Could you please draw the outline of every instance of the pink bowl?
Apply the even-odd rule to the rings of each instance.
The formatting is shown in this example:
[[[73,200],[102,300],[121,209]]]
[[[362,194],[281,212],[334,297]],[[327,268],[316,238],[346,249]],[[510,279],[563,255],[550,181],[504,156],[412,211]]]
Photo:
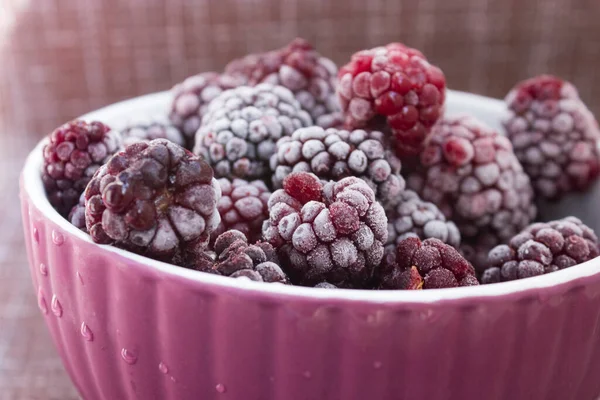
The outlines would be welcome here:
[[[242,281],[178,268],[114,248],[97,245],[53,211],[45,197],[39,173],[41,162],[41,143],[29,156],[22,175],[21,188],[23,222],[31,272],[40,308],[69,375],[85,399],[165,399],[316,400],[325,399],[358,400],[372,399],[459,400],[504,399],[585,400],[596,398],[600,391],[600,258],[570,269],[521,281],[487,286],[414,292],[311,289]],[[156,112],[165,108],[169,94],[161,93],[123,102],[83,117],[114,124],[135,112]],[[448,97],[450,113],[465,109],[496,126],[503,107],[499,101],[452,91]],[[593,198],[557,204],[553,214],[576,212],[599,228]]]

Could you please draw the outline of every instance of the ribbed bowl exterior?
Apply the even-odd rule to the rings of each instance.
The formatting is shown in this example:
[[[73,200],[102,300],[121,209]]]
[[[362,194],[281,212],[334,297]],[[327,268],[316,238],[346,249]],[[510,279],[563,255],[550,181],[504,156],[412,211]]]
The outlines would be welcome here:
[[[70,376],[85,400],[145,399],[340,400],[386,399],[445,400],[595,399],[600,392],[600,277],[596,275],[542,290],[492,297],[470,298],[425,303],[334,300],[276,294],[215,285],[173,276],[88,242],[65,231],[41,213],[22,190],[22,214],[32,277],[41,311]]]

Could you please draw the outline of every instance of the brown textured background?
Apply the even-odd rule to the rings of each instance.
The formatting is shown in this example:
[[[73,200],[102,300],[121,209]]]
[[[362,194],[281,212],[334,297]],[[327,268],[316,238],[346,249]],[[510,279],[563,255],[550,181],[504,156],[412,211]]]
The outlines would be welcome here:
[[[557,74],[573,82],[597,116],[600,112],[600,0],[592,0],[196,0],[0,0],[0,384],[0,385],[0,400],[75,399],[76,394],[62,368],[38,312],[29,280],[17,211],[16,177],[24,156],[34,142],[60,124],[78,115],[118,100],[169,88],[175,83],[194,73],[221,69],[232,57],[281,46],[296,36],[303,36],[336,62],[342,63],[356,50],[398,40],[420,49],[446,72],[449,87],[501,98],[517,80],[545,72]]]

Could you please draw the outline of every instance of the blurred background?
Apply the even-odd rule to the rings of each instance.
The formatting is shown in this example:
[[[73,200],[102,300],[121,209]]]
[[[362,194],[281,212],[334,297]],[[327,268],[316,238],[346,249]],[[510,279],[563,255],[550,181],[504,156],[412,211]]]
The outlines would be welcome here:
[[[341,64],[355,51],[397,40],[419,49],[445,72],[449,87],[501,98],[519,80],[542,73],[556,74],[575,83],[583,100],[600,116],[600,1],[596,0],[296,0],[0,0],[0,399],[76,399],[76,393],[63,370],[38,311],[27,268],[18,213],[18,174],[27,153],[37,141],[57,126],[81,114],[122,99],[168,89],[188,76],[202,71],[221,70],[228,61],[243,54],[276,48],[299,36],[306,38],[323,54]]]

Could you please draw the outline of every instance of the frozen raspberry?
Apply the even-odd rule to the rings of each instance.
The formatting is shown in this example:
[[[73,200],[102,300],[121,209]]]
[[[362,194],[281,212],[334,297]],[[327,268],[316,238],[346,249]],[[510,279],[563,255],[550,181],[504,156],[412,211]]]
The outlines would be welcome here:
[[[68,218],[69,222],[76,227],[82,231],[87,232],[85,221],[85,193],[82,193],[80,197],[79,202],[73,207],[69,213]]]
[[[512,143],[517,157],[528,174],[537,193],[545,198],[557,198],[568,192],[586,189],[598,176],[600,169],[600,130],[594,116],[581,100],[574,86],[556,77],[548,75],[542,75],[519,83],[510,91],[505,100],[509,109],[509,113],[504,123],[508,136]]]
[[[598,239],[593,230],[574,217],[568,217],[563,219],[544,223],[534,223],[512,238],[505,244],[494,247],[488,254],[488,268],[483,273],[481,279],[483,284],[515,280],[544,274],[571,267],[599,256]]]
[[[430,64],[421,52],[399,43],[392,43],[382,47],[360,51],[352,56],[351,61],[340,69],[337,92],[344,112],[346,125],[353,128],[366,126],[377,119],[385,118],[396,141],[398,156],[416,155],[422,147],[422,143],[432,127],[441,115],[444,104],[446,83],[443,72],[437,67]]]
[[[447,221],[445,217],[435,204],[424,201],[413,190],[405,190],[398,197],[399,203],[391,209],[387,210],[388,224],[388,239],[386,247],[386,251],[390,248],[394,248],[401,241],[408,237],[417,237],[423,240],[430,238],[435,238],[458,249],[461,238],[459,230],[453,222]]]
[[[383,207],[376,201],[374,192],[364,181],[355,177],[348,177],[336,182],[322,183],[317,176],[304,172],[290,174],[283,182],[283,188],[274,192],[269,199],[270,219],[263,224],[263,237],[277,248],[283,264],[293,281],[300,284],[311,286],[324,281],[340,287],[366,288],[375,270],[379,265],[383,256],[383,244],[387,239],[387,220]]]
[[[513,236],[529,224],[535,216],[536,209],[533,203],[533,192],[529,179],[513,152],[510,141],[474,118],[469,116],[446,117],[435,126],[424,144],[424,148],[420,155],[420,166],[407,179],[408,186],[415,191],[425,200],[435,203],[445,215],[457,225],[461,234],[463,243],[481,245],[483,239],[490,241],[486,250]]]
[[[362,130],[347,131],[332,128],[325,130],[319,127],[314,126],[296,130],[291,137],[284,137],[277,142],[277,151],[271,158],[271,168],[274,172],[272,179],[275,188],[280,188],[285,177],[294,172],[312,172],[324,181],[332,180],[336,181],[349,176],[356,176],[364,180],[376,194],[377,200],[387,207],[396,204],[401,193],[405,187],[405,182],[400,174],[401,162],[393,153],[385,149],[383,133],[376,131],[369,132]]]
[[[58,128],[48,136],[48,142],[43,149],[44,165],[43,163],[42,179],[48,198],[53,207],[62,215],[66,217],[74,206],[78,203],[79,197],[98,168],[121,147],[121,135],[100,122],[87,122],[80,120],[74,120]]]
[[[285,87],[292,91],[303,108],[308,111],[316,124],[325,128],[334,127],[340,125],[342,121],[341,111],[335,91],[338,69],[334,62],[327,58],[322,56],[304,39],[297,38],[284,47],[279,49],[260,54],[251,54],[240,59],[232,61],[225,69],[226,73],[233,75],[240,75],[247,79],[249,85],[255,85],[261,83],[269,83]]]
[[[225,74],[220,75],[214,72],[206,72],[189,77],[182,82],[174,86],[171,91],[172,95],[172,101],[169,117],[173,124],[182,131],[185,137],[187,147],[192,150],[194,143],[194,136],[201,124],[202,118],[207,109],[209,103],[224,91],[230,89],[246,84],[245,78],[238,76],[233,76]]]
[[[236,179],[230,180],[226,178],[222,178],[218,180],[222,194],[217,206],[222,221],[212,235],[215,238],[222,233],[229,230],[236,230],[245,234],[248,240],[253,243],[260,239],[262,232],[262,224],[269,217],[268,210],[268,200],[271,193],[263,181],[257,180],[250,182],[240,179]]]
[[[87,229],[95,242],[113,244],[150,257],[176,263],[174,259],[203,251],[207,243],[209,235],[218,225],[220,220],[217,205],[220,195],[220,188],[209,165],[191,152],[165,139],[156,139],[149,142],[142,142],[131,145],[114,156],[96,172],[86,189],[85,213]]]
[[[201,256],[199,263],[196,264],[196,269],[221,275],[237,278],[244,278],[256,281],[267,282],[271,283],[274,282],[286,284],[289,283],[289,279],[279,265],[279,261],[273,248],[270,244],[262,242],[254,244],[249,244],[245,234],[236,230],[229,230],[220,234],[217,238],[214,245],[215,261],[204,255]]]
[[[171,123],[167,117],[163,115],[143,116],[138,115],[131,119],[122,127],[117,128],[122,133],[124,147],[142,141],[150,141],[156,139],[166,139],[181,146],[185,146],[185,139],[180,130]]]
[[[473,266],[453,247],[433,238],[427,239],[422,242],[418,237],[409,237],[397,243],[396,252],[396,262],[391,265],[382,266],[378,280],[378,286],[382,289],[431,289],[478,285]]]
[[[274,154],[277,140],[285,136],[289,136],[298,128],[312,125],[312,120],[306,111],[302,110],[292,93],[286,88],[265,83],[254,87],[242,86],[225,92],[211,102],[203,120],[202,127],[197,131],[194,152],[204,157],[213,168],[217,177],[256,179],[265,178],[269,171],[269,159]]]

